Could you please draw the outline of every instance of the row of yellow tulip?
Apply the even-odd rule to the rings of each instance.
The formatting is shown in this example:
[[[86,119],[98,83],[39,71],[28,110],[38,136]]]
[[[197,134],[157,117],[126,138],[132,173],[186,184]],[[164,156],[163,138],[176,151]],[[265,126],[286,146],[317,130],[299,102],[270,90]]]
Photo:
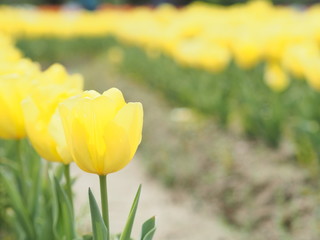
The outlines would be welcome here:
[[[9,223],[14,239],[43,239],[43,234],[53,233],[45,238],[52,239],[85,239],[108,240],[115,239],[110,231],[107,190],[107,175],[125,167],[133,157],[141,141],[143,120],[143,109],[141,103],[126,103],[120,90],[112,88],[101,94],[93,90],[83,91],[83,80],[81,75],[77,74],[70,75],[62,65],[54,64],[46,70],[42,71],[39,64],[23,57],[21,53],[14,47],[13,42],[8,36],[0,35],[0,164],[4,167],[0,169],[0,181],[4,183],[0,193],[1,197],[6,196],[5,209],[1,209],[0,223],[8,218],[7,210],[12,210]],[[83,170],[90,173],[98,174],[100,179],[101,213],[92,192],[89,188],[89,199],[92,222],[92,233],[79,238],[76,229],[73,198],[70,173],[70,164],[73,160]],[[130,240],[132,227],[141,191],[141,185],[139,187],[123,232],[117,235],[119,240]],[[65,188],[61,188],[62,182],[56,176],[52,177],[48,167],[42,172],[40,156],[49,161],[61,163],[64,169],[64,176]],[[155,218],[151,217],[142,226],[141,240],[152,239],[155,232]],[[28,138],[38,155],[34,154],[29,144],[25,145],[28,150],[24,151],[24,138]],[[16,140],[18,144],[14,146],[14,153],[11,154],[10,144]],[[50,202],[48,206],[46,201]]]
[[[220,7],[196,3],[181,9],[166,5],[155,9],[144,7],[135,8],[127,10],[115,9],[106,9],[91,13],[80,11],[64,11],[56,12],[40,11],[36,9],[18,9],[5,7],[0,9],[0,30],[13,35],[23,35],[32,37],[49,36],[69,37],[81,35],[91,35],[95,36],[109,34],[117,37],[123,41],[141,46],[149,52],[151,56],[160,51],[172,56],[176,61],[184,65],[201,68],[209,71],[218,72],[224,70],[231,60],[235,61],[240,68],[247,69],[252,68],[263,60],[267,62],[266,68],[265,81],[272,89],[281,91],[288,86],[290,77],[306,79],[313,88],[320,90],[320,6],[316,5],[307,10],[301,11],[287,7],[274,7],[266,1],[254,1],[247,4],[228,7]]]
[[[67,164],[74,160],[82,170],[89,172],[103,175],[120,170],[131,160],[141,140],[143,111],[141,103],[126,103],[119,89],[112,88],[101,95],[94,91],[86,91],[82,92],[83,82],[82,76],[78,74],[69,75],[61,64],[55,64],[41,72],[39,64],[22,57],[20,53],[13,45],[12,41],[8,37],[0,36],[0,104],[1,108],[0,121],[0,138],[7,139],[18,139],[28,137],[36,150],[44,159]]]

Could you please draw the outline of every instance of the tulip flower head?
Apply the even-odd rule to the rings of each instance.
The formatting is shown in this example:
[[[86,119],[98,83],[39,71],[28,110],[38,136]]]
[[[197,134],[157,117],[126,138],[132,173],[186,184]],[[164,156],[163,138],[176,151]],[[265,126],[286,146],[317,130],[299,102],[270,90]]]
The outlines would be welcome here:
[[[21,105],[21,101],[26,97],[30,88],[30,82],[24,80],[22,75],[4,75],[0,76],[0,104],[1,108],[0,119],[0,138],[9,139],[19,139],[24,138],[26,134]]]
[[[127,165],[133,157],[141,141],[143,118],[143,109],[141,103],[126,103],[120,90],[112,88],[101,95],[95,91],[86,91],[80,95],[67,99],[59,105],[59,113],[61,118],[65,133],[67,145],[76,164],[84,171],[101,175],[106,175],[110,173],[118,171]]]
[[[287,88],[289,84],[289,80],[286,74],[279,64],[274,63],[270,63],[266,65],[266,67],[264,76],[264,80],[267,85],[274,91],[279,92],[283,91]]]
[[[82,85],[83,81],[81,76],[76,74],[69,76],[63,67],[60,65],[55,64],[45,71],[40,78],[38,83],[30,92],[30,94],[22,103],[24,117],[27,134],[33,146],[40,156],[49,161],[60,162],[67,164],[71,162],[72,160],[71,156],[66,149],[66,142],[60,139],[65,139],[62,125],[58,118],[54,115],[59,103],[68,98],[82,92]]]

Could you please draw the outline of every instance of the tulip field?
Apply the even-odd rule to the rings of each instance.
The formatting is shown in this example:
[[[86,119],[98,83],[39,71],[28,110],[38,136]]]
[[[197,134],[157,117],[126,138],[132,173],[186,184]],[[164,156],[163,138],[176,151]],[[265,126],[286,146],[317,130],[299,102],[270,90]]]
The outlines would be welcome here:
[[[72,8],[51,9],[46,7],[0,5],[0,209],[0,238],[5,240],[18,239],[32,240],[59,239],[130,240],[141,191],[139,186],[122,233],[114,233],[109,224],[107,176],[124,168],[133,158],[142,141],[141,155],[150,160],[144,160],[150,174],[159,179],[168,187],[181,189],[215,210],[226,223],[241,233],[246,232],[249,240],[319,240],[320,117],[320,4],[302,8],[287,6],[274,6],[271,2],[258,0],[226,7],[197,2],[180,8],[165,4],[158,7],[107,6],[91,12]],[[87,188],[90,209],[92,232],[84,235],[77,231],[70,166],[73,162],[85,173],[99,175],[101,208],[91,190]],[[112,69],[114,75],[137,86],[127,92],[138,92],[129,97],[134,101],[129,103],[117,80],[108,88],[91,90],[90,77],[91,71],[102,80],[106,69]],[[155,217],[150,217],[141,227],[141,240],[151,240],[161,229],[156,230]],[[147,91],[163,100],[174,110],[166,112],[152,105],[152,100],[142,100],[140,92]],[[158,119],[150,118],[152,108]],[[254,208],[259,213],[250,215]]]
[[[125,239],[129,240],[141,190],[140,185],[123,232],[118,235],[111,235],[109,225],[108,200],[106,184],[106,175],[118,171],[128,164],[133,157],[141,140],[143,117],[143,109],[141,103],[126,103],[120,90],[112,88],[101,94],[93,90],[83,91],[83,80],[80,74],[69,75],[63,66],[58,64],[53,65],[45,71],[40,71],[40,65],[22,57],[20,53],[14,46],[9,37],[1,36],[1,106],[2,110],[1,123],[1,192],[5,207],[12,210],[12,214],[5,212],[1,219],[1,224],[7,224],[16,239]],[[75,216],[73,208],[73,197],[70,173],[70,163],[79,159],[78,166],[86,172],[99,175],[101,194],[101,213],[92,193],[89,188],[89,198],[92,221],[92,234],[80,236],[75,231]],[[152,239],[155,229],[154,217],[146,221],[142,228],[141,239]],[[57,162],[61,164],[60,169],[63,173],[64,179],[58,174],[59,169],[44,165],[40,158],[45,159],[50,162]]]

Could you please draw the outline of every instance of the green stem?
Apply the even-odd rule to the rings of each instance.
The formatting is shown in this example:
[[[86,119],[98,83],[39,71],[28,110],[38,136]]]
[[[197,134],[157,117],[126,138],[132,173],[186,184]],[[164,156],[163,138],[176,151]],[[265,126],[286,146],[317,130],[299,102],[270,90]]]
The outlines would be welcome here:
[[[100,184],[101,204],[102,208],[102,213],[103,219],[107,228],[109,237],[110,240],[110,236],[109,219],[108,201],[107,188],[107,176],[105,175],[101,175],[99,176]]]
[[[17,149],[18,149],[16,157],[19,162],[20,167],[21,179],[20,178],[21,182],[22,188],[21,190],[23,199],[27,199],[27,191],[28,189],[26,184],[29,180],[29,176],[27,175],[27,171],[26,167],[27,167],[24,161],[23,155],[24,155],[23,141],[24,141],[23,139],[19,139],[16,143],[17,143]]]
[[[72,210],[73,213],[73,199],[71,183],[70,170],[70,164],[65,164],[64,167],[64,172],[66,183],[66,190],[71,204]]]
[[[26,153],[24,147],[24,143],[25,139],[20,139],[16,141],[16,151],[14,151],[14,157],[17,160],[20,167],[20,172],[21,176],[19,176],[17,180],[20,182],[21,186],[20,198],[29,200],[30,193],[27,184],[30,180],[31,174],[30,168],[29,170],[28,167],[29,162],[25,162],[24,156]],[[28,207],[25,213],[25,219],[21,219],[24,223],[28,237],[31,239],[35,239],[36,237],[36,231],[34,227],[33,222],[32,213],[31,213],[29,208]],[[27,201],[28,206],[30,202]]]

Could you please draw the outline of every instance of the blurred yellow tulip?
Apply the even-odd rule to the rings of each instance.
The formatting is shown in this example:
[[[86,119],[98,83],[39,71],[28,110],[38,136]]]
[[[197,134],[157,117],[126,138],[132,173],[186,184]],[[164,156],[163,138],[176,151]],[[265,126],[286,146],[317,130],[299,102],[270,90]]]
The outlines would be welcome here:
[[[284,90],[288,87],[289,83],[289,80],[286,74],[283,70],[279,64],[273,63],[269,63],[268,65],[267,63],[265,70],[264,79],[266,83],[271,89],[275,91],[280,92]]]
[[[238,66],[242,68],[247,69],[251,68],[258,64],[262,57],[263,46],[260,45],[257,38],[256,40],[253,36],[251,37],[245,36],[247,37],[240,37],[239,35],[237,40],[237,35],[232,43],[232,48],[231,48],[233,52],[235,60]]]
[[[280,62],[290,74],[300,79],[309,78],[312,85],[319,84],[313,73],[315,70],[307,70],[307,77],[304,68],[304,63],[319,50],[320,34],[320,19],[319,8],[315,5],[302,12],[290,7],[282,7],[274,6],[270,1],[256,0],[243,4],[237,4],[231,7],[225,7],[198,2],[194,2],[183,8],[178,9],[169,5],[163,5],[153,9],[144,6],[131,9],[130,11],[110,8],[89,13],[84,11],[78,11],[66,14],[62,12],[50,12],[38,10],[22,9],[1,6],[0,11],[0,31],[6,34],[0,34],[0,64],[2,58],[6,61],[18,61],[21,55],[17,49],[12,46],[12,37],[21,35],[33,37],[50,36],[66,37],[83,36],[101,36],[110,35],[117,38],[121,43],[138,46],[144,49],[150,58],[156,58],[161,54],[167,55],[180,64],[191,67],[200,68],[213,72],[218,72],[224,70],[230,61],[236,62],[240,69],[250,69],[265,61],[275,61]],[[107,56],[110,62],[117,64],[123,60],[124,53],[119,47],[110,49]]]
[[[21,52],[16,48],[14,46],[14,42],[9,36],[4,34],[0,32],[0,62],[14,62],[20,59],[22,56]]]
[[[143,120],[143,109],[141,103],[126,103],[120,90],[113,88],[105,92],[101,95],[94,91],[86,91],[82,94],[66,100],[59,105],[59,111],[65,132],[67,143],[70,151],[76,164],[84,171],[101,175],[106,175],[110,173],[118,171],[127,165],[133,157],[141,140]]]
[[[314,89],[318,91],[320,91],[320,59],[316,58],[318,59],[307,59],[310,61],[306,61],[304,64],[304,71],[306,79],[309,85]]]
[[[32,144],[40,156],[49,161],[60,162],[67,164],[73,160],[66,149],[66,143],[60,140],[64,135],[62,124],[54,114],[60,102],[70,97],[81,93],[82,85],[82,79],[80,75],[73,75],[69,76],[61,65],[56,64],[43,73],[39,80],[38,84],[34,86],[29,96],[22,103],[23,110],[27,134]]]
[[[14,61],[7,61],[1,62],[0,67],[0,76],[3,75],[10,75],[8,74],[17,75],[21,75],[24,80],[27,81],[32,81],[39,76],[41,72],[40,69],[40,65],[37,63],[25,58],[22,58],[18,60],[13,62]]]
[[[307,66],[316,62],[317,62],[317,59],[320,59],[319,48],[315,42],[303,42],[303,43],[288,45],[282,57],[282,62],[285,68],[292,73],[295,77],[299,78],[303,78],[305,74],[305,69],[309,67]]]
[[[27,96],[29,91],[31,87],[31,82],[24,79],[22,75],[16,74],[10,74],[8,75],[0,75],[0,104],[1,108],[0,115],[0,138],[9,139],[19,139],[24,138],[26,134],[25,129],[22,110],[21,105],[21,101]]]

